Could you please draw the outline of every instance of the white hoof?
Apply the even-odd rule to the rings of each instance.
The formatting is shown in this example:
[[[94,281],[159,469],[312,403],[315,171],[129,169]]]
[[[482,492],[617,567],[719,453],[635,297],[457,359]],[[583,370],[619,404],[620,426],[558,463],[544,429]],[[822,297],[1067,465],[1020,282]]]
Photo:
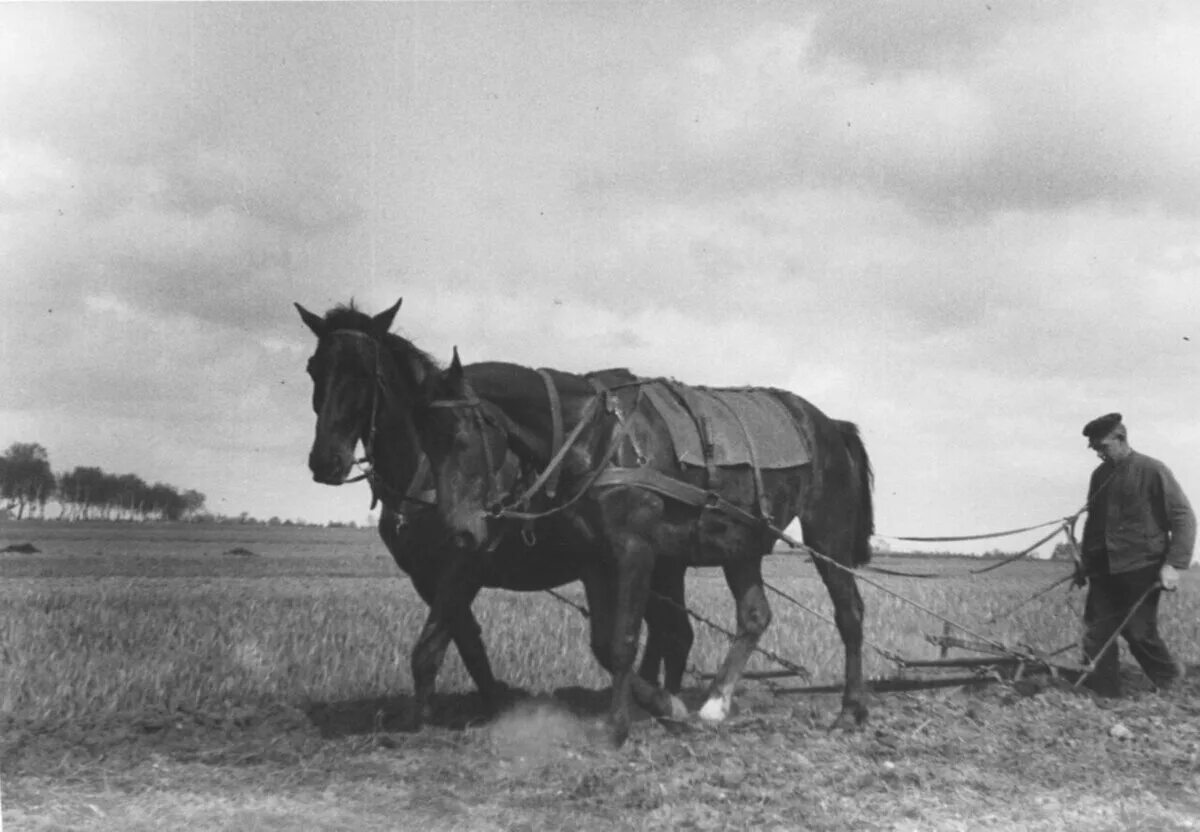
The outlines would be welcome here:
[[[714,724],[722,722],[728,717],[729,709],[727,702],[721,698],[712,698],[706,702],[699,712],[699,717],[705,722]]]

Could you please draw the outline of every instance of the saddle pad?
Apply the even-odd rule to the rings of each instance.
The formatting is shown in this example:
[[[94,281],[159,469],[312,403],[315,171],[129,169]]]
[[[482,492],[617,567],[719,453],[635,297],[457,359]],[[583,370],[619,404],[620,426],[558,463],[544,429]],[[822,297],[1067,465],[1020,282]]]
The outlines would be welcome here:
[[[741,423],[753,437],[759,469],[774,469],[796,467],[811,461],[809,439],[795,422],[795,418],[771,391],[763,389],[720,389],[691,387],[682,384],[656,381],[645,385],[644,392],[667,424],[679,461],[688,465],[707,466],[700,426],[704,426],[712,443],[712,464],[719,466],[751,465],[754,461]]]

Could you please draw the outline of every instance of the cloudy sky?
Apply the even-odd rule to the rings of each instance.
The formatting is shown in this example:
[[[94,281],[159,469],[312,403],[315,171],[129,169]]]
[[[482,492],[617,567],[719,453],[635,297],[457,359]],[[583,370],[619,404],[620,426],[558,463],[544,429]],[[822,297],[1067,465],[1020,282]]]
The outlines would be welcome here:
[[[313,345],[291,302],[319,311],[353,298],[370,312],[405,298],[396,328],[436,356],[507,360],[574,371],[619,365],[704,385],[782,385],[862,428],[877,471],[878,530],[893,535],[973,534],[1027,525],[1075,512],[1095,461],[1079,432],[1086,420],[1115,409],[1125,414],[1134,447],[1166,461],[1195,500],[1200,494],[1200,16],[1193,3],[838,2],[593,4],[0,4],[0,443],[41,442],[57,471],[88,464],[202,491],[217,513],[363,521],[370,501],[366,486],[316,486],[305,467],[313,426],[304,362]]]

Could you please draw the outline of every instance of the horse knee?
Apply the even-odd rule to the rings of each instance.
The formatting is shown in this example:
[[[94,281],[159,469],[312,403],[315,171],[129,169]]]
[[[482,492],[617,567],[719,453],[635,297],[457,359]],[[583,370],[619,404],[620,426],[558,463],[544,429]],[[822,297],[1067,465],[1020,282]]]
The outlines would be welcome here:
[[[760,635],[767,630],[774,618],[771,609],[764,601],[763,603],[753,605],[744,610],[740,623],[741,631],[755,635]]]
[[[631,635],[617,640],[610,648],[610,661],[616,668],[621,669],[631,667],[635,662],[638,646],[637,635]]]

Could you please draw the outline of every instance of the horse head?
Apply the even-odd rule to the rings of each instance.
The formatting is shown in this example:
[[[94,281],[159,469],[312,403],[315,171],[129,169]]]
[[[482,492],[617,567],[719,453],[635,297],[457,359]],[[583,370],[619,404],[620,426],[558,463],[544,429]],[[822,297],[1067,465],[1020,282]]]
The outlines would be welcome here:
[[[434,398],[429,404],[425,434],[425,446],[435,478],[439,509],[456,545],[464,549],[477,550],[487,548],[498,541],[491,524],[503,502],[519,484],[526,472],[509,439],[516,427],[496,403],[478,397],[465,376],[456,348],[449,368],[438,377]]]
[[[386,429],[393,446],[397,437],[406,440],[398,444],[407,463],[415,459],[420,450],[412,426],[412,410],[421,397],[420,386],[429,374],[430,360],[405,340],[388,333],[401,302],[372,317],[349,305],[334,307],[323,318],[295,304],[305,324],[318,339],[316,350],[308,360],[307,371],[313,382],[312,405],[316,418],[315,434],[308,462],[315,481],[333,486],[345,483],[356,461],[356,446],[362,442],[365,460],[374,467],[378,450],[377,439]]]

